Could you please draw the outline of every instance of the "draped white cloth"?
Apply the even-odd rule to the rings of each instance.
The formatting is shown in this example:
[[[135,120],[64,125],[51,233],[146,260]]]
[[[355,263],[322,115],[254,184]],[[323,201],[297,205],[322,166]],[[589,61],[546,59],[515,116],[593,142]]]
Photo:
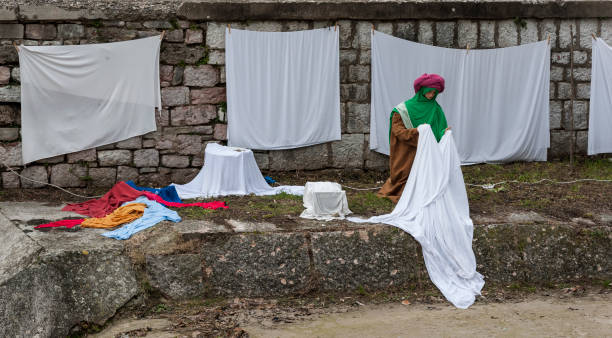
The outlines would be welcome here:
[[[349,221],[360,222],[383,223],[397,227],[411,234],[422,246],[424,259],[430,278],[448,300],[459,308],[467,308],[472,304],[484,285],[483,276],[476,271],[476,260],[472,249],[473,223],[469,216],[469,206],[458,155],[452,132],[447,132],[438,144],[428,124],[418,126],[419,138],[415,159],[407,183],[395,209],[390,214],[372,217],[366,220],[350,217]]]
[[[300,216],[302,218],[322,220],[343,219],[347,215],[351,213],[346,196],[346,192],[342,190],[341,184],[331,182],[307,182],[304,188],[304,192],[303,201],[305,209]]]
[[[304,186],[288,186],[270,187],[265,180],[258,167],[252,151],[248,149],[223,146],[215,143],[209,143],[206,147],[203,167],[196,177],[189,183],[181,185],[172,183],[181,199],[200,198],[234,195],[246,195],[250,194],[261,195],[272,195],[284,192],[295,195],[302,195],[304,191]]]
[[[612,153],[612,49],[602,38],[598,38],[593,41],[592,50],[592,61],[591,84],[588,136],[588,155],[592,155],[600,153]]]
[[[446,79],[446,89],[437,99],[444,111],[449,125],[454,130],[461,163],[502,162],[522,160],[545,161],[549,142],[549,97],[550,51],[546,41],[506,48],[485,50],[464,50],[436,47],[404,40],[376,31],[372,36],[372,72],[370,148],[384,154],[389,154],[389,116],[393,107],[409,99],[414,95],[413,81],[424,73],[437,73]]]
[[[161,107],[159,73],[159,58],[160,36],[135,40],[103,44],[52,46],[19,46],[19,56],[21,75],[21,105],[23,164],[45,158],[78,151],[108,144],[156,130],[155,107]]]
[[[225,34],[226,48],[227,102],[228,118],[228,144],[232,146],[267,150],[297,148],[341,139],[339,79],[339,38],[338,31],[326,28],[306,31],[288,32],[259,32],[232,29]]]

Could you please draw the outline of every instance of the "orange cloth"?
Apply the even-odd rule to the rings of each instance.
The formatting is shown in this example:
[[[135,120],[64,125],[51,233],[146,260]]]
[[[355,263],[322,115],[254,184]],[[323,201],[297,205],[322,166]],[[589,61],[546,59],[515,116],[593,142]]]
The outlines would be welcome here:
[[[392,118],[392,122],[390,140],[390,156],[389,160],[390,166],[390,176],[383,186],[377,194],[380,197],[386,197],[390,199],[395,203],[399,201],[411,170],[416,154],[418,142],[418,128],[407,129],[404,124],[399,114],[394,114]]]
[[[104,217],[100,218],[90,218],[85,220],[81,223],[81,227],[98,228],[111,228],[127,223],[131,222],[139,218],[143,215],[146,205],[142,203],[133,203],[118,208],[110,214]]]

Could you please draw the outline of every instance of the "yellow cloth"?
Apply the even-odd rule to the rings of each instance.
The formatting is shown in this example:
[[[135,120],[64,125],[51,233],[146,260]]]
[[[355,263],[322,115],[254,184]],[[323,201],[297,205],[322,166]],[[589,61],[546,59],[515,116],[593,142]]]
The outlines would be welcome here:
[[[81,223],[81,227],[98,228],[111,228],[122,224],[131,222],[139,218],[143,215],[146,205],[142,203],[133,203],[118,208],[110,214],[104,217],[100,218],[90,218],[85,220]]]

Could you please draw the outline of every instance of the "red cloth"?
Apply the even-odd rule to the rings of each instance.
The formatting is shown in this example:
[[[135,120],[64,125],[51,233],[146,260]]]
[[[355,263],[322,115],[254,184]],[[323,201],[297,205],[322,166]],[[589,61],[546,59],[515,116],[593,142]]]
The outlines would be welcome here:
[[[33,228],[36,228],[34,229],[45,228],[50,228],[61,227],[63,226],[67,228],[71,228],[82,223],[85,219],[70,219],[68,220],[62,220],[44,224],[39,225]]]
[[[124,182],[119,182],[114,186],[102,197],[98,199],[94,199],[76,204],[70,204],[61,209],[64,211],[71,211],[82,215],[99,218],[107,215],[111,213],[125,202],[133,201],[133,200],[142,195],[142,192],[134,189]]]
[[[148,199],[153,200],[159,203],[169,207],[175,207],[179,208],[184,207],[199,207],[207,209],[217,209],[221,208],[226,209],[229,207],[222,201],[216,201],[204,203],[185,203],[171,202],[163,200],[160,196],[143,190],[143,195],[147,197]]]
[[[439,93],[443,93],[445,86],[445,79],[440,76],[436,74],[427,74],[425,73],[414,81],[414,89],[416,94],[422,87],[426,87],[433,88],[437,89]]]
[[[217,201],[205,203],[183,203],[169,202],[164,200],[159,196],[147,191],[139,191],[131,187],[124,182],[119,182],[110,189],[103,197],[76,204],[70,204],[61,209],[64,211],[70,211],[84,215],[97,218],[106,216],[122,205],[123,203],[132,201],[142,195],[161,204],[171,207],[186,207],[195,206],[209,209],[228,208],[225,203]]]

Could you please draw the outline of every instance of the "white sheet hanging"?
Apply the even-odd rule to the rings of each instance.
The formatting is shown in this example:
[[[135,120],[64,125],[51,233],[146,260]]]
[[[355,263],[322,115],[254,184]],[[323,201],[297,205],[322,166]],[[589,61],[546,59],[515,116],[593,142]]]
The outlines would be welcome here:
[[[304,186],[287,186],[271,187],[267,184],[258,167],[252,151],[248,149],[223,146],[215,143],[210,143],[206,146],[204,164],[200,172],[191,182],[181,185],[173,184],[178,194],[181,199],[216,197],[230,195],[246,195],[250,194],[261,195],[273,195],[284,192],[295,195],[302,195],[304,191]]]
[[[86,45],[48,46],[19,46],[19,56],[21,75],[21,107],[23,160],[24,164],[44,158],[78,151],[112,143],[156,130],[155,107],[161,107],[159,76],[159,58],[160,36],[122,42]]]
[[[600,38],[593,40],[592,51],[592,61],[591,84],[588,135],[588,155],[592,155],[602,153],[612,153],[612,48],[607,43]]]
[[[341,139],[339,79],[339,38],[337,30],[325,28],[307,31],[289,32],[258,32],[232,29],[230,34],[226,29],[226,55],[228,130],[228,145],[233,146],[267,150],[296,148]]]
[[[383,223],[395,226],[411,234],[421,245],[426,266],[431,280],[451,303],[460,308],[467,308],[472,304],[484,285],[483,276],[476,271],[476,262],[472,248],[473,224],[469,216],[469,206],[458,155],[452,132],[447,132],[438,144],[428,124],[418,126],[419,140],[414,163],[406,185],[398,203],[392,213],[373,217],[367,220],[349,217],[349,221],[362,222]]]
[[[449,125],[454,130],[461,163],[502,162],[521,160],[545,161],[549,140],[549,92],[550,50],[546,41],[506,48],[485,50],[464,50],[435,47],[404,40],[376,31],[372,36],[372,88],[370,149],[389,155],[389,115],[394,106],[414,96],[413,81],[424,73],[435,73],[445,77],[446,89],[437,99],[444,110]]]
[[[343,191],[340,184],[332,182],[307,182],[304,188],[304,194],[303,201],[305,209],[300,216],[302,218],[322,220],[343,219],[347,215],[352,213],[349,209],[345,191]]]

